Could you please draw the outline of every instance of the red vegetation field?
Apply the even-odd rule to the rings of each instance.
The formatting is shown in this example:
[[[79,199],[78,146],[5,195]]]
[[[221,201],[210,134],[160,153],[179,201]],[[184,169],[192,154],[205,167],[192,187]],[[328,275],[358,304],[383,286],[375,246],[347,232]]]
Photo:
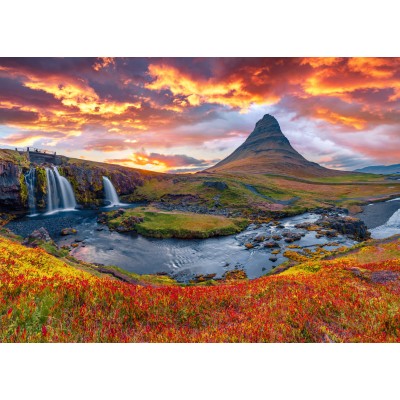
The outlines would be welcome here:
[[[107,278],[97,277],[87,272],[78,270],[40,249],[31,249],[0,237],[0,340],[4,342],[383,342],[400,342],[400,239],[387,244],[376,244],[365,247],[350,255],[335,260],[313,261],[298,265],[281,274],[237,283],[227,283],[215,286],[148,286],[134,285]]]

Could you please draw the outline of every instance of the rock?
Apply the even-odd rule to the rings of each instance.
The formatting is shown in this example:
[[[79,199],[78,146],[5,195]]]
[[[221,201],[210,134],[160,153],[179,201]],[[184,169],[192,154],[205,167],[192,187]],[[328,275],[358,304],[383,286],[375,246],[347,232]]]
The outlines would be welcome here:
[[[245,243],[245,247],[248,249],[250,249],[254,248],[254,245],[251,243]]]
[[[264,247],[268,248],[279,247],[280,247],[279,244],[273,241],[269,241],[264,243]]]
[[[36,247],[39,244],[44,242],[49,243],[49,242],[53,242],[47,230],[43,227],[40,228],[32,232],[23,242],[24,245],[28,245],[32,247]]]
[[[247,275],[245,270],[243,269],[236,269],[228,271],[227,271],[223,274],[222,279],[222,280],[229,281],[239,280],[243,279],[247,279]]]
[[[275,256],[270,256],[269,259],[270,261],[275,262],[277,261],[277,257]]]
[[[263,235],[257,235],[254,239],[254,241],[259,242],[263,242],[265,240],[265,236]]]
[[[300,240],[302,236],[301,235],[300,233],[294,232],[289,232],[284,236],[286,236],[284,240],[288,243],[292,243],[292,242]]]
[[[214,188],[218,190],[224,190],[228,189],[228,185],[225,182],[221,181],[205,181],[203,184],[203,186],[211,188]]]
[[[370,238],[370,233],[367,229],[367,227],[364,222],[356,218],[347,216],[328,216],[318,220],[319,225],[323,223],[331,229],[329,230],[334,230],[342,234],[359,241],[365,240]]]
[[[73,228],[65,228],[61,230],[60,234],[63,236],[71,235],[72,234],[76,234],[77,232],[77,230]]]
[[[11,162],[0,160],[0,207],[10,210],[18,210],[22,209],[27,208],[27,198],[23,199],[22,192],[21,182],[26,183],[23,179],[21,168],[17,165]]]
[[[274,234],[276,235],[272,235],[272,239],[276,241],[278,241],[282,239],[282,236],[280,235]]]
[[[74,243],[71,244],[71,247],[76,248],[80,245],[79,244],[74,242]]]

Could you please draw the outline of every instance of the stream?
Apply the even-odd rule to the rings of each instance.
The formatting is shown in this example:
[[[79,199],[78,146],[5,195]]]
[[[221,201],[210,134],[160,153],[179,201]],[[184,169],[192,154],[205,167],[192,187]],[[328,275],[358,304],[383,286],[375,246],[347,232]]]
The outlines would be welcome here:
[[[144,237],[135,233],[119,233],[109,230],[107,226],[97,223],[97,213],[111,209],[87,210],[65,211],[50,215],[40,214],[34,217],[23,217],[9,223],[7,227],[15,233],[25,237],[42,226],[46,228],[50,235],[59,246],[70,245],[74,242],[79,246],[71,250],[70,254],[78,259],[89,262],[116,266],[129,271],[141,274],[167,273],[179,281],[186,282],[197,275],[215,273],[217,278],[221,277],[226,271],[238,268],[245,270],[249,278],[259,277],[286,260],[282,253],[289,244],[282,238],[276,241],[281,248],[281,252],[274,255],[270,253],[277,248],[267,248],[260,242],[255,241],[255,237],[277,235],[282,235],[285,231],[296,232],[303,236],[294,244],[312,249],[322,246],[327,250],[332,250],[338,246],[351,246],[357,242],[340,235],[334,238],[316,237],[316,232],[295,228],[296,224],[316,221],[320,215],[309,213],[283,219],[278,227],[273,224],[251,225],[239,234],[235,235],[205,239],[160,239]],[[75,235],[61,236],[61,230],[68,227],[74,228],[79,232]],[[254,247],[248,250],[244,244],[253,242]],[[144,204],[133,204],[128,207],[142,206]],[[277,257],[273,262],[269,257]]]
[[[340,235],[333,238],[317,237],[316,232],[294,227],[298,223],[317,221],[319,214],[307,213],[281,220],[278,226],[271,223],[258,225],[251,225],[239,234],[229,236],[204,239],[160,239],[144,237],[135,233],[119,233],[109,230],[107,226],[97,223],[97,215],[103,211],[110,211],[110,207],[97,210],[79,210],[59,212],[52,214],[39,214],[33,217],[26,216],[10,222],[7,227],[15,233],[25,237],[42,226],[46,228],[50,235],[59,246],[77,243],[78,247],[72,249],[70,254],[78,259],[89,262],[116,266],[129,271],[142,274],[167,273],[179,281],[186,282],[200,274],[216,274],[217,278],[222,276],[225,272],[236,268],[245,270],[249,278],[259,277],[286,260],[283,253],[289,244],[285,242],[284,237],[276,241],[280,247],[280,254],[271,254],[276,248],[266,248],[263,239],[259,243],[256,238],[281,235],[288,231],[301,234],[301,239],[293,243],[303,248],[315,249],[322,246],[325,250],[332,250],[339,246],[351,246],[357,242]],[[400,234],[400,198],[368,205],[357,217],[363,220],[371,232],[373,238],[385,238],[395,234]],[[61,230],[68,227],[74,228],[79,232],[75,235],[61,236]],[[140,203],[127,205],[125,207],[136,207],[144,205]],[[250,249],[246,248],[245,243],[252,243],[254,247]],[[269,259],[275,257],[276,261]]]

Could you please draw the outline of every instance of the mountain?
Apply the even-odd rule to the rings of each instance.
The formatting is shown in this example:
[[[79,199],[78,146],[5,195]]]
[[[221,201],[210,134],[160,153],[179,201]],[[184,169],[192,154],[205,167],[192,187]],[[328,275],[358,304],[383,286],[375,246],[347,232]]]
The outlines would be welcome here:
[[[226,158],[214,166],[206,170],[208,172],[234,172],[263,174],[267,173],[274,174],[295,176],[299,177],[330,176],[346,174],[346,172],[328,169],[323,167],[316,163],[307,160],[292,147],[289,141],[281,131],[278,121],[272,115],[266,114],[261,120],[257,122],[254,130],[248,137],[245,142]]]
[[[355,172],[369,173],[374,174],[400,174],[400,164],[395,164],[391,165],[387,165],[389,166],[382,165],[374,166],[370,166],[355,170]]]

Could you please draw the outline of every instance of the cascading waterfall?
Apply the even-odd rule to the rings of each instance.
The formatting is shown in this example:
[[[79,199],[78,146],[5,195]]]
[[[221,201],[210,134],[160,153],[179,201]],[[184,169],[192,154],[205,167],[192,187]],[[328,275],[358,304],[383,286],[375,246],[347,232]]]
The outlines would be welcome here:
[[[76,202],[72,187],[66,178],[60,175],[57,167],[53,167],[53,169],[47,168],[46,167],[47,188],[47,212],[50,213],[57,211],[66,210],[73,210],[76,206]]]
[[[32,216],[36,215],[36,199],[35,195],[36,181],[36,169],[32,166],[29,171],[24,175],[26,186],[27,184],[28,192],[28,202],[30,214],[30,216]]]
[[[376,239],[380,239],[384,238],[389,237],[396,234],[400,234],[400,207],[388,220],[385,224],[382,225],[370,230],[372,238]],[[397,201],[400,199],[394,199],[391,201]]]
[[[121,205],[123,205],[119,200],[118,196],[114,187],[112,183],[107,177],[103,176],[103,183],[105,195],[105,200],[110,203],[108,206],[109,207]]]

